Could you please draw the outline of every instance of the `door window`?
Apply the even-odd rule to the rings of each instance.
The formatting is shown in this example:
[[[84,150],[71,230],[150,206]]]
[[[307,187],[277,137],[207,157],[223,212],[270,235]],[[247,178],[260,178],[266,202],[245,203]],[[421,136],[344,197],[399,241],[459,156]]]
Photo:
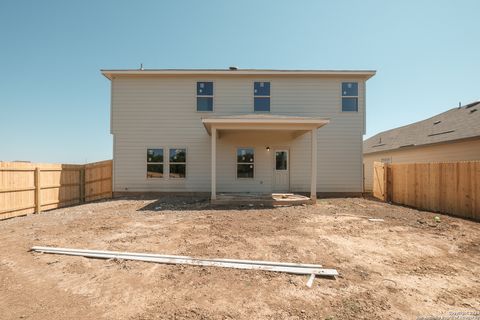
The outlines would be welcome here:
[[[288,163],[288,155],[286,151],[276,151],[275,159],[276,161],[276,170],[288,170],[288,166],[287,161]]]

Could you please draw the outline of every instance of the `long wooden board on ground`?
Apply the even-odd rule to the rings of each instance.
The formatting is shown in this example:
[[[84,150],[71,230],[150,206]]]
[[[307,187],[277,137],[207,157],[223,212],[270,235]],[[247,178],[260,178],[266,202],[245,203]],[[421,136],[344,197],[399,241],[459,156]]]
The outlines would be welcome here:
[[[131,260],[160,263],[165,264],[179,264],[203,266],[213,266],[217,267],[241,269],[270,271],[294,274],[311,275],[307,285],[310,287],[315,276],[321,276],[334,277],[339,275],[336,269],[324,269],[321,265],[313,264],[307,264],[287,263],[267,261],[211,258],[201,259],[185,256],[137,253],[80,249],[46,247],[34,246],[31,250],[36,252],[77,256],[107,259],[116,259]]]

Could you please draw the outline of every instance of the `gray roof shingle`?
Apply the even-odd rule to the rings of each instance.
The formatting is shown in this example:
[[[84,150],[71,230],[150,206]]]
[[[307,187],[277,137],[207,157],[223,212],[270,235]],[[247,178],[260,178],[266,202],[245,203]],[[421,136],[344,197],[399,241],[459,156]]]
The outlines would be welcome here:
[[[364,154],[396,149],[406,147],[417,146],[469,138],[480,136],[480,101],[476,101],[465,106],[454,108],[430,118],[404,126],[382,132],[371,137],[363,142],[363,150]]]

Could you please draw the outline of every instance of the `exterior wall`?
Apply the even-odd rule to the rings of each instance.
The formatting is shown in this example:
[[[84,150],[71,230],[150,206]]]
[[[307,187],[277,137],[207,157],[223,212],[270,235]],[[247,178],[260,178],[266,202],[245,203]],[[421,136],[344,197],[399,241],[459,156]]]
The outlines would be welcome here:
[[[411,163],[434,162],[461,161],[476,160],[480,160],[480,139],[479,139],[460,142],[452,142],[428,146],[411,148],[391,151],[380,152],[372,154],[365,154],[363,162],[364,163],[365,181],[365,191],[372,191],[373,185],[373,164],[375,161],[380,162],[384,159],[388,159],[392,163]]]
[[[111,130],[114,136],[114,192],[135,191],[210,192],[210,138],[201,121],[201,117],[247,114],[253,113],[253,81],[271,81],[271,115],[312,116],[330,118],[330,123],[318,130],[318,155],[317,192],[361,192],[363,187],[362,164],[362,135],[364,131],[364,81],[360,79],[312,76],[277,76],[266,78],[247,76],[220,76],[209,78],[189,76],[117,77],[112,80],[112,123]],[[222,133],[217,143],[217,192],[236,191],[271,191],[272,159],[267,158],[265,146],[275,146],[290,147],[291,166],[290,181],[292,191],[306,192],[310,191],[310,137],[308,133],[295,138],[289,133],[258,132],[254,133]],[[187,178],[183,180],[146,178],[146,148],[187,147]],[[256,178],[252,181],[236,179],[235,170],[235,149],[241,146],[255,147]],[[196,85],[196,81],[214,81],[214,112],[196,112]],[[341,81],[357,81],[359,85],[359,112],[341,112]]]

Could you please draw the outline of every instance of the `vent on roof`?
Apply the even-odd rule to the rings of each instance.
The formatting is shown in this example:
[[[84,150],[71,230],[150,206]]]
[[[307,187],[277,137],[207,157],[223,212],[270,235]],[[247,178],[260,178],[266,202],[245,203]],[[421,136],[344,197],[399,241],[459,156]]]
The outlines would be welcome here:
[[[477,111],[477,109],[474,109],[470,110],[470,113],[473,113]]]
[[[384,142],[383,144],[381,144],[373,145],[372,148],[378,147],[386,145]]]
[[[436,121],[432,124],[436,125],[442,122],[439,120],[437,121]]]
[[[403,145],[398,148],[401,148],[416,146],[413,144],[406,144],[408,145]]]
[[[447,131],[436,133],[429,134],[428,136],[435,136],[445,134],[451,133],[455,131],[456,130],[451,130]]]

